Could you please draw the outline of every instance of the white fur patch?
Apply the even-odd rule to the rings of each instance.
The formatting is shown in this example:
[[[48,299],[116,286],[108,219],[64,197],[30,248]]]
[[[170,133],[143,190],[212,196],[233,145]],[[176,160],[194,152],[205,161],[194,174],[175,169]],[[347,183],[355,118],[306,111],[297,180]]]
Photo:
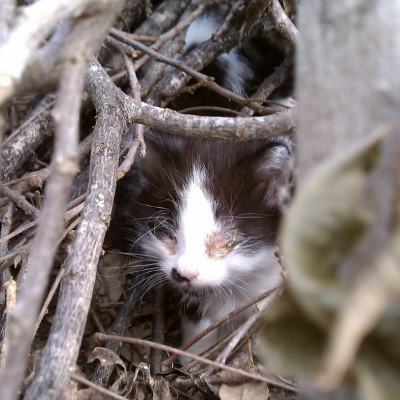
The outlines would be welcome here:
[[[183,50],[184,54],[190,47],[200,44],[212,38],[212,34],[216,33],[221,24],[218,20],[215,15],[206,13],[202,15],[196,19],[190,24],[186,33],[185,40],[185,44]]]
[[[245,95],[245,90],[246,82],[253,78],[253,73],[245,58],[241,56],[237,47],[235,47],[227,53],[219,55],[216,59],[220,66],[224,71],[224,82],[223,86],[227,89],[232,91],[237,94],[241,95]],[[211,39],[212,34],[216,33],[222,22],[219,17],[214,14],[203,14],[190,24],[185,37],[185,45],[183,49],[183,55],[192,47]]]

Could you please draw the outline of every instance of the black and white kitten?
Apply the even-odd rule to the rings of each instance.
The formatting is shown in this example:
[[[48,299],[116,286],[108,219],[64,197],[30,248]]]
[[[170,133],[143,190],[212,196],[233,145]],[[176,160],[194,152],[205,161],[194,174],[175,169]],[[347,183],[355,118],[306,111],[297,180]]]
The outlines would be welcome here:
[[[130,250],[136,252],[177,290],[182,298],[182,319],[184,342],[188,341],[212,324],[244,303],[260,294],[276,287],[282,282],[281,268],[274,254],[277,231],[281,215],[291,195],[291,178],[293,165],[291,141],[287,138],[240,142],[206,139],[185,138],[149,129],[145,134],[147,153],[145,158],[137,158],[132,169],[121,181],[117,189],[115,221]],[[218,58],[214,66],[221,69],[224,85],[238,93],[243,93],[246,82],[251,76],[250,64],[235,50]],[[209,13],[194,22],[189,29],[186,38],[186,48],[209,38],[219,26]],[[210,333],[188,350],[199,355],[244,321],[252,310],[248,310],[226,325]],[[202,32],[199,40],[195,32]]]

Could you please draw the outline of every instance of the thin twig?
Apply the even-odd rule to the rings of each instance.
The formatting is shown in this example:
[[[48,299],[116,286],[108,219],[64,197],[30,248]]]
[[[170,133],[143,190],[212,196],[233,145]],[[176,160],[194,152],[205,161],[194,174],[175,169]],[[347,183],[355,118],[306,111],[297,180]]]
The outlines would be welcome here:
[[[126,397],[121,396],[92,382],[81,376],[75,373],[71,373],[71,379],[75,380],[77,382],[87,386],[96,390],[97,391],[102,394],[110,397],[117,400],[126,400]]]
[[[114,37],[127,43],[160,61],[172,66],[184,72],[199,81],[205,81],[205,86],[227,98],[236,102],[244,106],[245,105],[253,109],[262,115],[268,115],[276,113],[277,109],[268,109],[253,103],[249,104],[245,98],[229,90],[224,88],[217,84],[209,77],[187,66],[182,62],[163,55],[137,41],[127,38],[125,33],[114,30],[109,31]]]
[[[265,99],[269,97],[275,89],[281,85],[289,76],[294,63],[294,53],[292,50],[285,59],[280,65],[269,77],[264,80],[255,93],[250,97],[260,99]],[[251,117],[255,111],[247,107],[245,107],[240,111]]]
[[[210,365],[214,367],[232,372],[246,377],[258,381],[263,381],[261,382],[271,383],[271,380],[260,375],[255,374],[225,365],[226,364],[220,364],[216,362],[200,356],[198,356],[188,352],[179,350],[170,346],[164,345],[141,339],[124,337],[124,336],[105,335],[100,333],[95,333],[95,341],[103,341],[110,340],[133,344],[138,344],[143,346],[147,346],[163,350],[164,351],[174,353],[178,355],[196,360],[202,363]]]
[[[22,224],[16,229],[12,232],[6,236],[0,239],[0,243],[2,243],[9,240],[14,237],[31,228],[37,225],[38,223],[38,221],[36,220],[31,222],[26,221]]]
[[[218,30],[212,35],[212,39],[213,41],[217,40],[218,37],[227,30],[234,16],[237,12],[242,12],[243,7],[244,8],[245,4],[244,0],[238,0],[232,8],[231,10],[226,17],[224,22]]]
[[[258,312],[249,317],[245,323],[240,327],[234,338],[230,341],[228,345],[224,350],[218,357],[216,361],[220,363],[225,363],[227,358],[235,347],[248,331],[256,321],[263,317],[266,310],[280,293],[283,286],[279,286],[279,287],[273,290],[268,297],[264,299],[257,305],[258,309]]]
[[[7,240],[8,240],[35,226],[40,222],[36,220],[31,222],[27,222],[27,221],[22,224],[15,230],[5,237],[0,239],[0,244]],[[84,203],[76,205],[76,207],[65,212],[64,217],[64,221],[68,221],[80,213],[83,209]],[[83,201],[86,196],[86,192],[84,195],[80,196],[76,199],[68,204],[67,209],[74,205]]]
[[[212,331],[218,327],[231,319],[253,305],[264,299],[268,298],[278,291],[280,287],[279,287],[266,292],[247,302],[216,322],[203,331],[197,335],[192,339],[181,347],[180,350],[185,350],[189,348],[198,341]],[[170,366],[175,360],[178,357],[174,355],[167,359],[163,362],[163,366],[166,367]]]
[[[141,124],[136,124],[135,131],[135,136],[133,140],[127,155],[124,160],[121,164],[118,169],[118,179],[120,179],[128,172],[134,161],[135,156],[138,149],[140,148],[140,156],[144,157],[146,153],[146,147],[144,139],[144,126]],[[124,59],[132,93],[132,97],[139,102],[141,100],[140,93],[140,85],[137,79],[135,71],[133,65],[132,60],[127,55],[123,54]]]
[[[0,184],[0,195],[3,195],[7,197],[12,201],[27,214],[33,217],[33,218],[37,218],[40,214],[40,212],[37,208],[33,206],[26,200],[24,196],[20,194],[1,183]]]
[[[155,290],[155,299],[153,307],[152,332],[152,341],[158,343],[164,343],[164,330],[165,308],[165,293],[163,285],[159,285]],[[160,349],[152,348],[150,354],[151,366],[151,370],[152,374],[157,374],[160,372],[162,360],[162,352]]]
[[[200,106],[198,107],[193,107],[180,110],[177,112],[184,114],[186,113],[190,113],[194,111],[215,111],[223,113],[231,113],[240,117],[248,117],[247,115],[237,111],[221,107],[205,106]]]
[[[65,268],[66,267],[62,266],[59,271],[55,279],[43,305],[36,321],[35,325],[33,329],[34,331],[34,335],[36,335],[36,333],[40,325],[42,320],[47,312],[48,307],[55,293],[64,274]]]
[[[151,49],[157,49],[164,43],[168,40],[172,39],[189,26],[192,21],[202,14],[207,7],[213,2],[209,1],[204,1],[204,2],[183,21],[182,21],[173,28],[161,35],[159,37],[155,43],[151,45]],[[139,59],[134,65],[134,70],[136,71],[140,68],[150,59],[150,55],[146,55]],[[123,33],[126,37],[136,41],[133,35],[118,31],[114,28],[110,29],[110,34],[115,37],[114,33]]]
[[[29,118],[23,123],[13,132],[4,140],[3,145],[4,146],[20,132],[26,127],[40,115],[54,105],[56,103],[55,99],[48,104],[36,113]]]

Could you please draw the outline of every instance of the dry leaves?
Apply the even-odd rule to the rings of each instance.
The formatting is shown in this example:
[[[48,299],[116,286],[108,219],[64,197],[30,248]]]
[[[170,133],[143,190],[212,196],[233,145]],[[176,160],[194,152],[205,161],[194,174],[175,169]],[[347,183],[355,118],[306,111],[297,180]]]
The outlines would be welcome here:
[[[282,230],[282,246],[289,275],[289,286],[284,295],[271,309],[263,332],[264,342],[261,350],[268,364],[274,372],[308,376],[316,387],[325,390],[331,390],[337,387],[343,379],[356,384],[363,399],[371,400],[376,399],[392,400],[399,398],[400,389],[400,192],[397,188],[394,202],[387,205],[392,208],[393,219],[388,240],[372,254],[368,261],[353,271],[344,271],[342,267],[357,248],[379,224],[378,215],[371,212],[363,196],[370,178],[381,162],[383,155],[383,142],[388,139],[393,131],[392,126],[367,139],[361,146],[348,152],[321,169],[301,187],[289,211]]]
[[[268,400],[269,395],[269,391],[267,383],[253,383],[249,382],[241,385],[232,386],[225,384],[222,385],[219,392],[219,396],[221,400]]]

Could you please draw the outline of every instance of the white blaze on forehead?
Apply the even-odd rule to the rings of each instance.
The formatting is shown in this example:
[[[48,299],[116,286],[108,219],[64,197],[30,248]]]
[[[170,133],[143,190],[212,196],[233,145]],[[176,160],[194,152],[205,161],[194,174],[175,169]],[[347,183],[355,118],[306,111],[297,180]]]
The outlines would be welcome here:
[[[205,238],[215,230],[216,226],[213,207],[213,201],[204,189],[203,180],[204,182],[204,174],[194,170],[192,180],[182,194],[183,202],[181,210],[181,214],[179,232],[183,237],[185,244],[185,252],[194,252],[204,254],[205,248]]]

